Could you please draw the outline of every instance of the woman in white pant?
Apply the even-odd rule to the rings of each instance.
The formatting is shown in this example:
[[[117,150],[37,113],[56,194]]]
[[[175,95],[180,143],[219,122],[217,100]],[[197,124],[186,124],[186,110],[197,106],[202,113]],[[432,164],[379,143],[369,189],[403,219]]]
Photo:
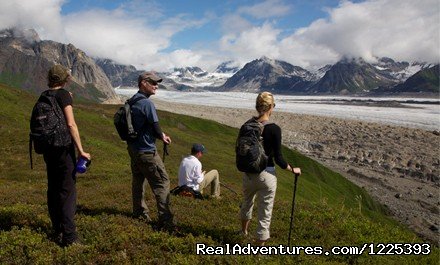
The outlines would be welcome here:
[[[273,206],[277,185],[277,180],[275,172],[275,166],[274,161],[281,168],[292,172],[296,174],[301,174],[300,168],[296,167],[294,168],[285,161],[281,152],[281,130],[279,126],[274,123],[269,122],[270,117],[275,107],[274,98],[272,94],[268,92],[261,92],[256,99],[256,109],[258,113],[258,121],[265,125],[262,135],[263,139],[263,144],[265,152],[268,157],[268,163],[266,169],[260,173],[245,173],[243,176],[243,193],[244,197],[240,212],[241,222],[242,226],[241,230],[242,234],[247,235],[255,199],[257,198],[258,202],[258,224],[256,234],[256,245],[263,245],[270,237],[270,226]]]

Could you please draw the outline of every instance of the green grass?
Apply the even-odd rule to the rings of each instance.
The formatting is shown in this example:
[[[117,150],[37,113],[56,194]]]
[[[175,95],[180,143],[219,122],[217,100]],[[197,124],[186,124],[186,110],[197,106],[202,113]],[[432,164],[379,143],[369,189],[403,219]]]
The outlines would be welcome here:
[[[93,161],[87,173],[78,176],[77,184],[78,196],[78,207],[76,219],[79,234],[84,244],[63,249],[49,239],[50,225],[46,203],[46,180],[45,165],[42,157],[34,154],[34,170],[29,170],[28,145],[29,119],[30,113],[37,96],[20,90],[0,85],[0,260],[0,264],[192,264],[268,264],[438,264],[439,252],[437,247],[432,246],[432,253],[427,256],[371,256],[367,255],[323,256],[310,255],[288,256],[274,255],[266,257],[245,256],[195,255],[196,243],[203,243],[214,246],[229,244],[248,244],[252,239],[242,239],[234,233],[239,229],[238,211],[241,200],[241,173],[236,170],[234,159],[234,146],[237,130],[211,121],[159,111],[162,129],[173,138],[165,163],[173,187],[177,185],[177,171],[181,158],[188,153],[192,142],[203,142],[209,151],[202,159],[204,170],[215,168],[219,170],[221,181],[238,192],[238,196],[223,188],[221,201],[210,200],[198,201],[187,198],[171,197],[171,208],[184,235],[177,236],[155,231],[150,226],[131,218],[131,175],[125,142],[120,141],[113,125],[113,115],[119,106],[113,105],[102,105],[83,102],[74,105],[74,110],[85,151],[92,153]],[[298,182],[293,233],[293,244],[297,246],[322,246],[328,249],[333,246],[360,246],[365,243],[383,243],[392,242],[407,243],[424,242],[416,235],[387,216],[383,208],[362,189],[352,184],[336,173],[297,152],[285,148],[283,152],[288,161],[302,168],[303,173]],[[278,187],[273,215],[269,245],[287,244],[294,176],[278,169]],[[154,198],[149,189],[147,196],[153,219],[157,218]],[[251,231],[255,231],[255,219],[251,224]]]
[[[0,83],[2,84],[6,84],[10,86],[17,87],[22,87],[26,79],[27,78],[25,74],[14,74],[10,72],[6,72],[4,71],[0,73]]]

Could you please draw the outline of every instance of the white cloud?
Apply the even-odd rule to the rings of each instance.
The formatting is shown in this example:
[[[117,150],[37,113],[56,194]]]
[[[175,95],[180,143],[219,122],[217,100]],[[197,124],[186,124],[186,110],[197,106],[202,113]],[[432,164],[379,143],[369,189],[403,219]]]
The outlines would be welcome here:
[[[35,29],[41,36],[53,37],[62,34],[62,27],[60,11],[64,0],[36,0],[34,1],[20,0],[14,1],[1,1],[0,6],[0,27],[1,29],[17,27],[26,29],[31,28]]]
[[[164,34],[158,29],[144,26],[141,19],[127,17],[126,13],[120,11],[116,12],[97,10],[91,10],[66,16],[64,20],[66,38],[88,54],[98,57],[106,58],[110,58],[120,63],[128,64],[132,64],[138,67],[143,66],[154,65],[154,62],[149,63],[149,58],[157,53],[161,50],[169,46],[169,34]]]
[[[135,0],[126,2],[115,10],[92,9],[62,16],[61,7],[66,0],[17,0],[0,2],[0,28],[19,27],[36,29],[42,39],[49,39],[65,43],[71,43],[91,56],[110,58],[120,63],[131,64],[141,69],[165,70],[177,66],[199,66],[205,69],[211,69],[220,63],[231,59],[243,64],[264,55],[276,59],[284,60],[295,65],[310,68],[335,62],[344,56],[362,57],[373,61],[375,56],[379,57],[386,56],[398,60],[440,62],[440,13],[438,0],[415,1],[411,0],[369,0],[357,3],[342,0],[338,7],[327,9],[327,18],[319,19],[287,36],[276,19],[290,14],[293,7],[288,1],[276,0],[266,0],[252,6],[243,6],[217,20],[214,14],[207,14],[194,20],[189,14],[180,14],[167,18],[166,10],[162,9],[160,3],[155,1]],[[192,35],[191,29],[198,28],[212,21],[219,22],[219,30],[224,33],[218,40],[205,43],[199,41],[190,48],[170,50],[173,39],[177,33]]]
[[[254,26],[253,24],[238,14],[234,13],[235,14],[227,14],[223,17],[221,21],[221,25],[222,31],[226,34],[238,34],[241,32],[252,29]]]
[[[162,51],[170,46],[172,37],[177,33],[190,28],[200,27],[209,20],[209,15],[197,20],[193,19],[188,15],[180,14],[174,17],[158,19],[163,14],[154,1],[145,2],[140,0],[130,1],[112,11],[100,9],[93,9],[70,14],[65,16],[61,16],[61,7],[64,2],[63,0],[40,0],[22,1],[1,1],[0,6],[0,29],[15,27],[36,29],[42,39],[48,39],[64,43],[71,43],[81,50],[85,51],[87,55],[96,57],[109,58],[124,64],[131,64],[140,69],[147,69],[166,70],[165,67],[172,67],[171,63],[176,62],[176,57],[180,52],[163,53]],[[201,58],[193,53],[193,58]]]
[[[255,27],[245,31],[243,31],[238,34],[230,34],[223,36],[220,42],[220,47],[223,52],[235,54],[234,57],[243,64],[251,60],[265,56],[272,58],[277,58],[279,55],[279,46],[277,41],[277,37],[280,32],[280,30],[275,29],[269,22],[259,27]]]
[[[280,0],[266,0],[266,1],[256,4],[252,6],[244,6],[239,8],[238,11],[239,14],[245,14],[260,19],[264,19],[274,17],[278,17],[286,15],[290,12],[291,6],[285,4]]]
[[[202,57],[202,56],[190,50],[176,50],[171,53],[169,57],[170,57],[170,61],[172,66],[179,67],[193,66],[200,65]]]
[[[397,60],[438,62],[440,58],[439,17],[440,17],[438,0],[413,1],[409,0],[394,1],[390,0],[374,0],[361,3],[342,2],[339,7],[329,10],[329,18],[317,20],[307,27],[299,30],[281,42],[283,51],[282,56],[288,56],[292,46],[296,46],[306,52],[302,55],[298,54],[297,60],[301,61],[308,57],[322,56],[323,61],[330,61],[345,56],[360,57],[372,61],[376,57],[390,57]]]

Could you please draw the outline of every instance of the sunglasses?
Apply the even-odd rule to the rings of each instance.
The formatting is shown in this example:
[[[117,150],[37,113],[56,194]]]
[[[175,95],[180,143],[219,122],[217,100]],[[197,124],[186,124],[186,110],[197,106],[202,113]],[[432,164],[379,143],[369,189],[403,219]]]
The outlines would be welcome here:
[[[150,84],[153,86],[157,86],[159,84],[157,82],[150,79],[143,79],[145,80]]]

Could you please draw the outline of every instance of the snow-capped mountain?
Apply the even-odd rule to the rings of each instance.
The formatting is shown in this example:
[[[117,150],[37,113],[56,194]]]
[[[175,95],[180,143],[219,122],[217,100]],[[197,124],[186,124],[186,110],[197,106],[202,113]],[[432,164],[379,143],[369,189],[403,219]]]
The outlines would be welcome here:
[[[351,58],[344,58],[330,67],[323,77],[306,91],[309,94],[350,94],[367,93],[372,90],[382,86],[390,87],[397,84],[399,81],[395,78],[387,71],[381,70],[360,58],[355,59]]]
[[[236,64],[235,62],[231,61],[227,61],[222,63],[216,68],[217,69],[213,72],[216,73],[231,74],[231,76],[240,70],[240,69]]]
[[[425,66],[428,64],[424,64],[424,68],[411,76],[404,82],[397,85],[391,88],[381,88],[374,92],[378,94],[387,95],[417,95],[433,96],[438,97],[440,90],[440,71],[439,64],[429,67]]]
[[[198,67],[192,67],[176,68],[171,72],[165,72],[161,74],[172,80],[177,83],[187,86],[196,88],[217,87],[223,85],[237,70],[237,68],[229,67],[230,62],[225,62],[218,66],[216,70],[212,73],[205,71]]]
[[[322,78],[326,73],[327,71],[331,69],[332,65],[328,64],[314,71],[311,71],[317,78],[318,79]]]
[[[228,91],[245,91],[254,92],[266,90],[274,91],[282,93],[300,93],[314,82],[318,78],[314,74],[300,67],[292,65],[286,62],[272,59],[263,56],[262,58],[249,62],[235,74],[222,86],[217,90]]]
[[[433,65],[425,63],[417,62],[410,63],[406,62],[397,62],[390,58],[384,57],[378,59],[378,62],[371,64],[377,69],[387,73],[393,77],[401,82],[405,81],[411,76],[423,69],[432,67]]]
[[[169,72],[158,73],[164,81],[160,84],[161,88],[170,90],[193,91],[209,90],[214,91],[245,91],[250,92],[269,91],[286,94],[329,94],[360,95],[389,93],[393,87],[403,83],[417,72],[432,67],[430,64],[413,62],[397,62],[389,58],[380,58],[374,63],[367,62],[361,58],[344,58],[333,65],[327,65],[314,71],[310,71],[283,61],[271,59],[263,56],[262,58],[249,62],[240,70],[230,61],[222,63],[212,72],[205,71],[199,67],[188,67],[176,68]],[[142,72],[131,66],[121,66],[107,60],[97,60],[115,86],[128,87],[137,87],[137,76]],[[421,79],[417,78],[409,84],[417,85]],[[419,91],[423,93],[424,89]],[[395,92],[399,93],[400,89]]]

